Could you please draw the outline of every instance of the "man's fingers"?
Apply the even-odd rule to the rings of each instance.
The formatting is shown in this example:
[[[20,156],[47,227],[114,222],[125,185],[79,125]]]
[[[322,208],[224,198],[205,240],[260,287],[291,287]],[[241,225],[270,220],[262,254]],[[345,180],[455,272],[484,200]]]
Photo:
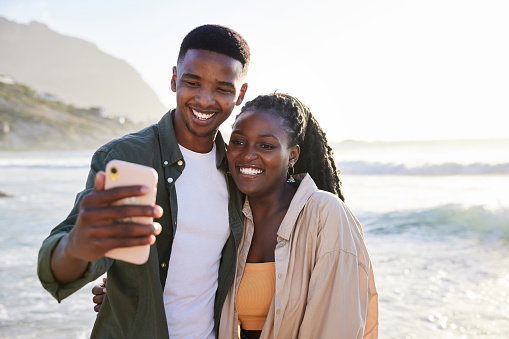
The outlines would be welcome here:
[[[131,222],[117,223],[113,222],[109,224],[104,224],[90,225],[88,229],[88,237],[94,239],[102,240],[108,238],[129,238],[146,237],[152,235],[157,235],[161,232],[161,227],[159,223],[144,224]]]
[[[123,199],[127,199],[133,197],[142,196],[148,194],[149,188],[145,186],[128,186],[118,187],[106,190],[101,190],[101,184],[103,188],[104,186],[103,180],[96,176],[96,183],[95,181],[94,191],[85,196],[82,201],[81,204],[82,207],[91,206],[105,206],[110,205]]]
[[[96,304],[101,304],[103,302],[105,295],[103,294],[101,295],[95,295],[92,300]]]
[[[139,205],[115,205],[113,206],[103,206],[99,207],[85,206],[81,206],[80,215],[81,219],[87,224],[99,223],[103,222],[108,223],[114,220],[122,222],[121,221],[127,218],[126,222],[136,221],[132,217],[143,217],[158,218],[163,214],[161,206]]]
[[[104,286],[100,285],[95,285],[92,289],[92,294],[97,295],[104,295],[106,292],[106,290]]]
[[[102,191],[104,190],[105,180],[105,173],[104,171],[100,171],[96,174],[94,186],[94,191]]]
[[[155,235],[150,235],[148,236],[139,237],[109,238],[105,238],[97,239],[91,242],[94,249],[98,252],[105,253],[112,249],[118,248],[131,247],[138,246],[151,245],[155,243]]]
[[[154,222],[156,223],[152,223],[154,224],[155,232],[155,233],[153,234],[158,235],[161,233],[162,229],[162,227],[160,223]]]

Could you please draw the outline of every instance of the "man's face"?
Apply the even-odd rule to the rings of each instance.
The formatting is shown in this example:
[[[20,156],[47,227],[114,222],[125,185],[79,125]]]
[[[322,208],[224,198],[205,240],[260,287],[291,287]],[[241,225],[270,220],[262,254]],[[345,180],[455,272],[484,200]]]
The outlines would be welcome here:
[[[173,74],[171,83],[172,91],[176,92],[177,104],[175,118],[175,130],[178,142],[183,146],[194,151],[209,150],[212,146],[212,142],[219,127],[231,114],[235,106],[241,104],[247,89],[247,84],[242,84],[242,62],[222,54],[205,50],[189,49],[178,66],[173,68]]]

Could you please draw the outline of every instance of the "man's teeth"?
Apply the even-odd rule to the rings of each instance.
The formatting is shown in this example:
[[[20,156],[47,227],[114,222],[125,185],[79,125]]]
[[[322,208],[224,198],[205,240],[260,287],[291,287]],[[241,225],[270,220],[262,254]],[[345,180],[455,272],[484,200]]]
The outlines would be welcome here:
[[[262,170],[249,167],[242,167],[241,166],[240,171],[242,174],[251,175],[256,175],[262,173]]]
[[[213,113],[207,114],[203,113],[193,110],[192,109],[193,114],[200,120],[206,120],[212,117],[215,113]]]

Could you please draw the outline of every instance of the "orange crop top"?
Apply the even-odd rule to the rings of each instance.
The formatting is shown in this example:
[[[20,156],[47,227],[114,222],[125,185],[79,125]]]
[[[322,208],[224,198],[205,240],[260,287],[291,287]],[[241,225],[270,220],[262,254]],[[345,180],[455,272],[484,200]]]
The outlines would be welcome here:
[[[262,330],[271,305],[275,289],[275,262],[267,262],[263,263],[246,263],[241,281],[237,293],[237,305],[239,322],[242,328],[246,330]]]

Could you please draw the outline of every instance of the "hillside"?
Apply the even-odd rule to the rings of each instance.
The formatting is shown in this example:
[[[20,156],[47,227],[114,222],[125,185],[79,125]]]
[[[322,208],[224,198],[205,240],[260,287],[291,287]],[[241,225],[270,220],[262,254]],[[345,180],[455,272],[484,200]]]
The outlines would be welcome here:
[[[30,87],[19,84],[8,84],[0,82],[0,151],[54,150],[73,149],[94,149],[114,138],[139,129],[143,127],[123,117],[106,117],[100,108],[80,108],[57,101],[55,98],[47,98]]]
[[[138,72],[123,60],[113,57],[101,51],[93,44],[84,40],[59,34],[51,30],[45,25],[35,22],[28,24],[19,24],[0,17],[0,74],[10,75],[20,83],[26,84],[38,91],[46,91],[56,96],[65,102],[82,107],[89,107],[96,106],[104,108],[107,113],[117,115],[124,115],[135,121],[157,121],[167,110],[161,103],[156,94],[142,78]]]

